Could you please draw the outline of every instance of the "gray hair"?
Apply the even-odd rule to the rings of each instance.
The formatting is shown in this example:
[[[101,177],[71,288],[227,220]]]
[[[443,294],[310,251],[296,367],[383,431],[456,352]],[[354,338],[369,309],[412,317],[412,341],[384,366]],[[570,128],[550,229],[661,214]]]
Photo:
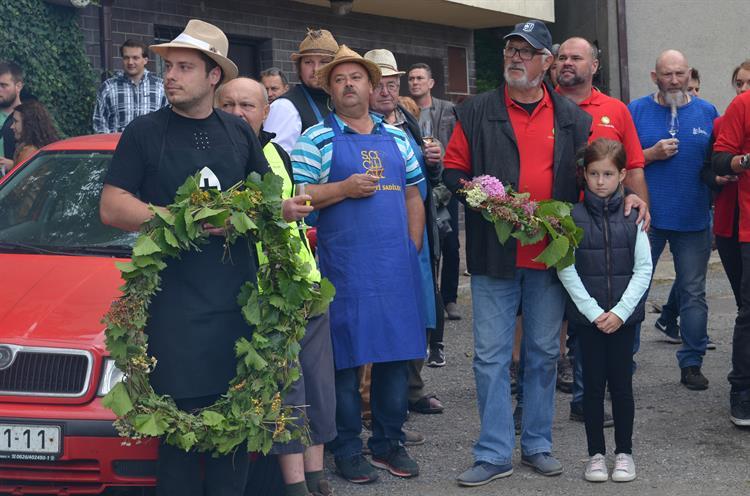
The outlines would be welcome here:
[[[282,83],[286,86],[289,84],[288,79],[284,72],[280,68],[272,67],[264,70],[260,73],[260,78],[269,77],[276,76],[280,77]]]

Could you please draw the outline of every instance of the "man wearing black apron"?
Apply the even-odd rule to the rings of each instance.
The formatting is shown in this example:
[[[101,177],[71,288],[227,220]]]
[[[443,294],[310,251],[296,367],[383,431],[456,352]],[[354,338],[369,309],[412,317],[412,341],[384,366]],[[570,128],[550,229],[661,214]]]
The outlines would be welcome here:
[[[298,52],[291,55],[291,60],[295,63],[300,83],[274,101],[271,105],[269,114],[264,124],[264,130],[277,134],[273,140],[290,153],[301,133],[311,126],[321,122],[332,110],[329,96],[321,87],[316,77],[316,71],[331,61],[338,48],[338,44],[330,32],[326,30],[308,30],[307,37],[300,43]]]
[[[333,60],[318,72],[319,82],[330,95],[336,111],[301,135],[292,154],[295,181],[307,183],[314,207],[319,210],[318,228],[318,249],[321,272],[336,286],[336,296],[330,307],[331,329],[335,365],[337,438],[332,444],[337,469],[344,478],[355,483],[376,481],[377,474],[362,456],[360,395],[357,369],[364,364],[373,363],[371,392],[372,436],[368,442],[374,466],[401,477],[418,475],[418,467],[403,448],[404,436],[402,428],[407,411],[408,360],[425,357],[426,343],[420,302],[421,292],[417,252],[421,249],[424,229],[424,210],[418,187],[423,178],[412,147],[403,131],[382,122],[382,118],[369,112],[369,97],[382,76],[379,67],[342,44]]]
[[[237,66],[227,58],[228,40],[216,26],[192,19],[181,34],[171,42],[150,47],[165,61],[164,84],[170,106],[136,119],[127,126],[119,142],[106,178],[101,200],[101,215],[103,223],[134,232],[152,216],[147,203],[163,206],[173,202],[177,189],[188,177],[200,171],[202,183],[209,187],[225,189],[246,178],[251,171],[264,173],[269,169],[256,136],[242,119],[213,109],[214,93],[218,85],[237,76]],[[226,257],[220,229],[212,229],[209,241],[199,251],[183,252],[180,258],[167,259],[167,268],[161,272],[161,290],[152,299],[146,331],[149,337],[149,353],[159,361],[150,378],[156,393],[171,395],[180,409],[189,411],[211,405],[227,390],[229,381],[236,375],[234,343],[241,336],[249,337],[252,330],[243,320],[237,298],[241,285],[256,278],[255,254],[251,243],[241,240],[231,247],[231,257]],[[218,458],[195,452],[186,452],[165,443],[160,447],[157,474],[157,493],[165,495],[243,495],[248,466],[248,456],[243,450]]]

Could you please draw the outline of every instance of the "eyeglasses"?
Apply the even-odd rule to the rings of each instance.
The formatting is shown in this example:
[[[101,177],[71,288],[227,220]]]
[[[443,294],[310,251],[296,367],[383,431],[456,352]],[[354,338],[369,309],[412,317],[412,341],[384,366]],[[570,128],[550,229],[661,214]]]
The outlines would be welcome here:
[[[386,83],[380,82],[379,85],[374,89],[378,92],[382,92],[384,88],[390,93],[396,93],[398,92],[400,87],[399,83],[392,81],[390,81]]]
[[[525,47],[522,48],[512,47],[509,46],[504,48],[503,52],[505,57],[511,60],[517,53],[522,61],[529,61],[533,59],[535,55],[541,54],[542,52],[534,49]]]

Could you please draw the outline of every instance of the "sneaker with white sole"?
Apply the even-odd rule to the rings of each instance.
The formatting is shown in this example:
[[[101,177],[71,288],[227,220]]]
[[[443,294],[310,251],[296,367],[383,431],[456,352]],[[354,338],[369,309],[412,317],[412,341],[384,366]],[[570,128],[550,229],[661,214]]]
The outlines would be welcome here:
[[[630,454],[622,453],[616,454],[615,462],[615,466],[612,473],[612,480],[615,482],[628,482],[634,480],[636,477],[636,473],[635,464],[633,458]]]
[[[605,456],[597,453],[590,458],[586,465],[584,475],[585,480],[592,482],[606,482],[609,477]]]

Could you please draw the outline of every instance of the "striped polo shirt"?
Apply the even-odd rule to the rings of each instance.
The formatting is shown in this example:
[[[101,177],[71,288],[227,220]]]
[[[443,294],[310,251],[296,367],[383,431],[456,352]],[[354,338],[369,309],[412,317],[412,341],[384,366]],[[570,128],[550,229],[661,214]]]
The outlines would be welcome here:
[[[290,155],[292,163],[295,183],[323,184],[328,182],[329,173],[332,159],[332,141],[334,134],[332,128],[326,126],[324,121],[309,128],[301,134]],[[419,163],[404,131],[394,126],[384,123],[382,116],[374,113],[369,113],[375,125],[372,130],[373,134],[380,132],[380,126],[384,126],[387,133],[393,137],[406,165],[406,186],[413,186],[424,180]],[[335,114],[331,114],[345,133],[357,133]]]

